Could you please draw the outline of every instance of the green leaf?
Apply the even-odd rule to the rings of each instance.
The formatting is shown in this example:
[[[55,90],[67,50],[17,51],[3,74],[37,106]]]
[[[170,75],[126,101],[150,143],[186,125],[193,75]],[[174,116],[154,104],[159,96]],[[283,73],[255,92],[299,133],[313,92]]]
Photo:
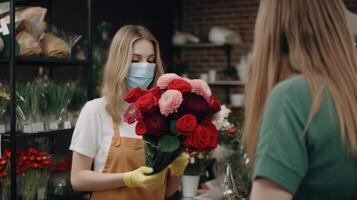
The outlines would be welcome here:
[[[164,135],[159,138],[158,146],[158,150],[162,152],[173,152],[179,148],[180,146],[180,142],[178,137],[170,135]]]
[[[171,121],[170,124],[170,131],[173,135],[177,135],[176,122],[177,121]]]

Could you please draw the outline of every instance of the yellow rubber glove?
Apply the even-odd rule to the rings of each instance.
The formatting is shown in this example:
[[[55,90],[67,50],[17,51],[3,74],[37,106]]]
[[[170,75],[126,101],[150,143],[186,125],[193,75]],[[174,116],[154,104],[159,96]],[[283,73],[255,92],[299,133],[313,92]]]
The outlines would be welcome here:
[[[144,188],[145,189],[149,191],[154,191],[164,184],[166,177],[167,173],[167,169],[164,170],[159,173],[151,175],[150,175],[153,171],[153,169],[149,167],[141,167],[137,169],[136,170],[124,173],[123,174],[123,180],[126,185],[131,188],[138,187]]]
[[[169,166],[171,173],[174,176],[179,176],[183,175],[185,169],[189,161],[186,155],[182,153],[182,154],[175,159]]]

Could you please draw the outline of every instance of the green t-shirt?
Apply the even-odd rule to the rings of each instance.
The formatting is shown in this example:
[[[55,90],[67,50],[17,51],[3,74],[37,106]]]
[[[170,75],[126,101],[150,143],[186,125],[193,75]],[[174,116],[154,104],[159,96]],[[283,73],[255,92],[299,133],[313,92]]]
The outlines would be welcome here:
[[[348,153],[347,147],[341,142],[339,121],[335,106],[331,97],[327,89],[323,93],[321,104],[313,120],[306,133],[304,131],[310,111],[312,98],[310,89],[306,78],[302,76],[298,76],[282,82],[277,85],[271,93],[265,106],[257,148],[254,173],[254,178],[259,177],[264,177],[276,183],[294,195],[294,199],[302,199],[306,200],[313,199],[344,199],[353,200],[357,199],[357,159],[353,159]]]

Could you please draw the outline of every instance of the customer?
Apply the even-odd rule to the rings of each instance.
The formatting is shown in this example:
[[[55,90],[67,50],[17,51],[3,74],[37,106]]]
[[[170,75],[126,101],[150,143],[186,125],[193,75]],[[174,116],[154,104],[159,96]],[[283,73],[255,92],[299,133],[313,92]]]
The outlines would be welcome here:
[[[251,162],[254,167],[253,184],[251,199],[255,200],[310,199],[357,199],[357,56],[352,35],[346,24],[345,9],[342,0],[261,0],[255,30],[252,64],[249,83],[246,88],[246,110],[245,139]]]

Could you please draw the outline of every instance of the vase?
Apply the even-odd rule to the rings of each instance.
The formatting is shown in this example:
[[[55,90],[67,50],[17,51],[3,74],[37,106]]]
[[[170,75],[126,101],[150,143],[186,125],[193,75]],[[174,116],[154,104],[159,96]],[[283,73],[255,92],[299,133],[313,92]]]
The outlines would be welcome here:
[[[187,197],[191,198],[196,196],[197,194],[198,187],[199,183],[200,176],[198,175],[191,176],[187,175],[183,175],[182,180],[182,191],[183,197]]]

